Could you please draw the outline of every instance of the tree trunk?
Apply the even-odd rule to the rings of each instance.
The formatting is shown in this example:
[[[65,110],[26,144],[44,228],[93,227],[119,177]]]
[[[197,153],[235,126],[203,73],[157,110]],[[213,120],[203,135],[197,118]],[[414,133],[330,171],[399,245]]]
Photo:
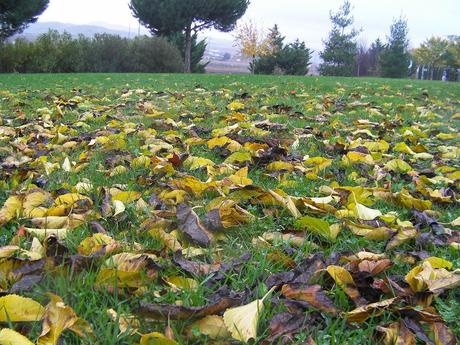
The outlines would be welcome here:
[[[186,28],[185,33],[185,47],[184,68],[184,72],[187,73],[191,73],[191,60],[192,40],[192,34],[191,25],[190,25]]]

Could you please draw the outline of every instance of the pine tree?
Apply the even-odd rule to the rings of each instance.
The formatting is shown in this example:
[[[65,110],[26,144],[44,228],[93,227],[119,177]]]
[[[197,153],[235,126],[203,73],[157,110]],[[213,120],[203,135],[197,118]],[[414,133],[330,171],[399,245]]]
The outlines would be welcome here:
[[[284,44],[285,36],[282,36],[280,32],[277,24],[275,24],[269,31],[267,39],[268,39],[268,49],[270,53],[275,53],[283,49]]]
[[[155,35],[165,36],[177,33],[183,33],[185,36],[185,54],[184,58],[185,72],[191,72],[192,48],[193,35],[202,30],[213,28],[225,32],[231,31],[235,26],[236,22],[244,15],[249,4],[249,0],[143,0],[131,0],[130,5],[133,15]]]
[[[408,37],[408,31],[407,20],[401,17],[393,22],[390,31],[391,33],[385,48],[381,56],[380,63],[381,73],[383,77],[394,78],[402,78],[407,77],[410,60],[410,55],[408,51],[409,42]]]
[[[351,6],[350,1],[346,0],[337,13],[330,12],[330,19],[333,25],[327,41],[323,41],[325,48],[320,54],[323,62],[320,66],[320,72],[322,75],[337,76],[350,76],[354,75],[356,64],[357,47],[356,38],[360,33],[356,30],[350,27],[354,24],[354,19],[351,13]]]
[[[43,13],[48,6],[49,0],[0,0],[0,44],[13,35],[22,32],[28,25],[37,21],[39,15]]]

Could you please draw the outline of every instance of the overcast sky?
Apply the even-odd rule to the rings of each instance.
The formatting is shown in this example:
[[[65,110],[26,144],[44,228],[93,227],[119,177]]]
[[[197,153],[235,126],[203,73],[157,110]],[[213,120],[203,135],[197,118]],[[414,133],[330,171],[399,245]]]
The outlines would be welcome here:
[[[452,34],[460,34],[460,0],[351,0],[354,7],[355,27],[364,29],[359,39],[362,43],[370,44],[377,37],[384,39],[388,33],[393,18],[403,15],[408,19],[410,33],[411,45],[416,46],[426,38],[433,35],[445,36]],[[326,38],[330,29],[329,10],[338,8],[343,0],[252,0],[249,8],[244,18],[253,20],[262,27],[270,27],[277,22],[283,34],[290,40],[298,38],[305,41],[309,47],[318,50],[322,47],[321,39]],[[128,6],[129,0],[51,0],[48,8],[40,18],[40,22],[53,21],[80,24],[109,24],[115,26],[131,27],[132,30],[137,30],[138,25],[136,19],[132,17]],[[225,38],[232,39],[232,34],[217,34],[212,32],[205,34]]]

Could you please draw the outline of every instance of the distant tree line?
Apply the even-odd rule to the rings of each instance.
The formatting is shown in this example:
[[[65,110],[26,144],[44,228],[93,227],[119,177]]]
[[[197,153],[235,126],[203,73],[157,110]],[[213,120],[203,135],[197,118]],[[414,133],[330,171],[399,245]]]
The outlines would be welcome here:
[[[80,35],[74,39],[69,33],[61,33],[52,30],[47,33],[40,35],[36,41],[28,41],[24,39],[17,39],[10,43],[4,43],[0,49],[0,73],[7,73],[19,72],[24,73],[60,73],[83,72],[183,72],[183,63],[181,54],[178,48],[163,38],[142,36],[131,39],[123,38],[116,35],[98,34],[91,38]]]

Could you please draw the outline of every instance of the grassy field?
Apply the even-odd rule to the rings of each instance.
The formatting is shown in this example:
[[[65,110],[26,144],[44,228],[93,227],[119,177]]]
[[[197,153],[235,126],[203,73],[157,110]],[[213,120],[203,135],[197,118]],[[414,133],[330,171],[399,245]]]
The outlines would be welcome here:
[[[198,75],[81,74],[77,75],[0,75],[0,208],[0,292],[15,303],[0,302],[0,327],[13,329],[37,343],[54,344],[59,336],[63,344],[230,344],[244,337],[254,308],[238,309],[270,293],[254,314],[258,322],[255,344],[455,344],[460,334],[460,254],[459,218],[460,154],[460,84],[406,80]],[[32,299],[44,307],[34,322],[8,317],[22,304],[15,294]],[[49,292],[61,297],[65,307],[49,296]],[[60,328],[58,320],[71,320]]]

